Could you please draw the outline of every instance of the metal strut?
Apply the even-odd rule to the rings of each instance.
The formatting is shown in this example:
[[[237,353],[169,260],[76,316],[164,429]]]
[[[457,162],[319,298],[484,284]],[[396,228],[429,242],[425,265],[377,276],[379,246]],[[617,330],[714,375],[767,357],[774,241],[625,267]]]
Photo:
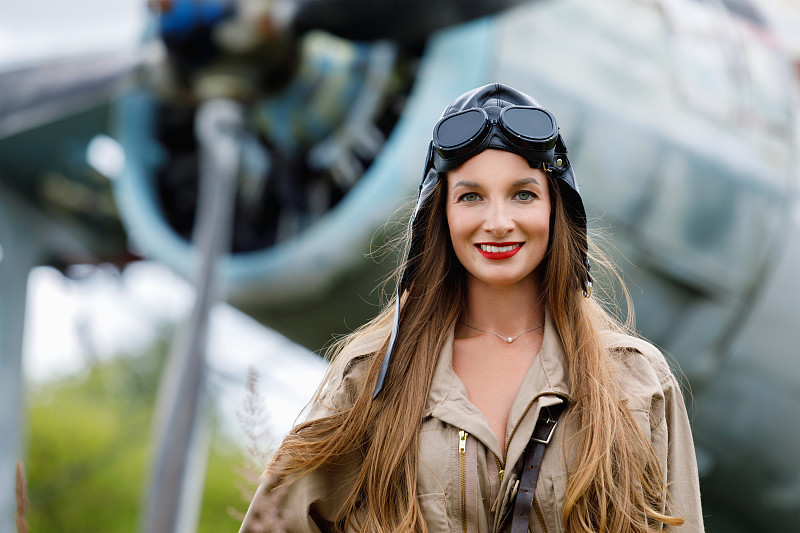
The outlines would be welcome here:
[[[196,531],[209,444],[204,408],[205,404],[206,353],[209,317],[212,306],[222,297],[217,274],[220,261],[230,250],[236,189],[240,160],[239,147],[244,125],[244,111],[240,103],[225,99],[214,99],[203,103],[197,111],[195,131],[200,151],[199,198],[192,240],[196,269],[191,276],[197,291],[197,298],[190,317],[174,339],[161,383],[156,407],[153,446],[155,454],[142,522],[142,532],[187,533]]]

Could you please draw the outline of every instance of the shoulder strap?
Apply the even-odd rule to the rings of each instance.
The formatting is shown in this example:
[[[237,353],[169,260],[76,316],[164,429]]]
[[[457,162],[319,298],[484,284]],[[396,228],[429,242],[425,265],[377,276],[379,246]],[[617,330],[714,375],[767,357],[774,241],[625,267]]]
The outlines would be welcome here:
[[[544,408],[540,414],[530,440],[524,452],[524,465],[514,507],[511,533],[528,533],[530,514],[545,449],[553,435],[558,419],[565,407],[566,403],[556,405]]]

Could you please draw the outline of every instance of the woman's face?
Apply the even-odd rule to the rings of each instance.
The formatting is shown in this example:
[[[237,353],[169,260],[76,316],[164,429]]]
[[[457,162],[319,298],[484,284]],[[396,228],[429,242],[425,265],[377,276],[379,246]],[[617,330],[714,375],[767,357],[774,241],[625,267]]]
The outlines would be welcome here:
[[[533,276],[543,259],[548,246],[551,208],[547,175],[542,170],[532,168],[522,156],[504,150],[486,149],[447,174],[446,213],[451,238],[456,256],[466,270],[470,280],[496,286],[511,286]]]

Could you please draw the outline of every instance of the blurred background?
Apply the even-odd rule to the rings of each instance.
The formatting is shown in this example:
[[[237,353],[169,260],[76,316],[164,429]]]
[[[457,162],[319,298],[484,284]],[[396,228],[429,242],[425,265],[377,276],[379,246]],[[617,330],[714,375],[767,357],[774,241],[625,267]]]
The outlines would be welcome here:
[[[448,102],[467,89],[498,80],[530,93],[557,116],[591,217],[590,227],[606,236],[634,299],[638,330],[667,352],[684,385],[696,442],[707,528],[711,532],[800,532],[800,350],[797,345],[800,258],[799,147],[800,5],[794,0],[435,0],[72,0],[30,0],[24,3],[0,2],[0,531],[236,531],[271,449],[291,427],[325,371],[322,348],[376,314],[382,293],[375,289],[396,264],[396,255],[381,248],[404,227],[418,185],[432,126]]]

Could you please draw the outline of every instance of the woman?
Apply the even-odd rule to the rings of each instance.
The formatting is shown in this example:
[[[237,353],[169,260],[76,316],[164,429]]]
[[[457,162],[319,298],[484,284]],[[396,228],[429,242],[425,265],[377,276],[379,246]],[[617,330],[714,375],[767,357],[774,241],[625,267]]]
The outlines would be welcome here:
[[[408,232],[409,248],[394,301],[378,317],[339,343],[330,369],[313,402],[308,419],[293,430],[279,448],[241,528],[246,532],[276,530],[265,517],[277,506],[290,531],[423,531],[646,532],[679,525],[679,531],[702,531],[698,479],[691,436],[681,392],[662,355],[649,343],[628,335],[592,298],[584,206],[554,117],[529,96],[499,83],[466,92],[449,106],[435,128],[417,204]]]

